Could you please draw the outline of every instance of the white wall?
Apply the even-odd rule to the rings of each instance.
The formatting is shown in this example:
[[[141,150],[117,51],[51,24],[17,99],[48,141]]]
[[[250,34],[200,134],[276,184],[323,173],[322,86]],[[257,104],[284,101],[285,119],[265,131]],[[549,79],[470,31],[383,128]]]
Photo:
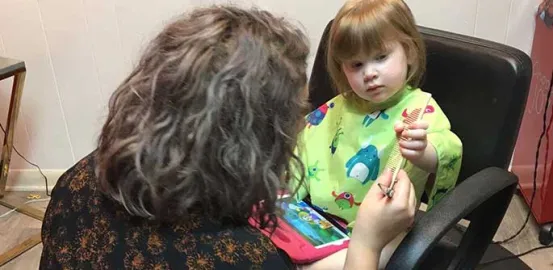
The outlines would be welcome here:
[[[19,120],[16,127],[15,145],[26,157],[48,171],[62,172],[94,148],[96,137],[106,112],[105,107],[110,94],[130,69],[145,42],[155,33],[166,20],[179,13],[200,5],[228,2],[221,0],[161,0],[157,1],[137,0],[0,0],[0,56],[25,60],[28,70]],[[412,9],[419,24],[426,26],[484,38],[511,45],[529,53],[533,36],[534,23],[533,15],[541,0],[406,0]],[[324,27],[342,5],[343,0],[242,0],[233,2],[243,5],[255,5],[286,16],[301,23],[309,35],[314,55]],[[41,184],[40,180],[32,167],[19,158],[14,151],[10,171],[10,185]],[[5,128],[11,80],[0,81],[0,121]]]

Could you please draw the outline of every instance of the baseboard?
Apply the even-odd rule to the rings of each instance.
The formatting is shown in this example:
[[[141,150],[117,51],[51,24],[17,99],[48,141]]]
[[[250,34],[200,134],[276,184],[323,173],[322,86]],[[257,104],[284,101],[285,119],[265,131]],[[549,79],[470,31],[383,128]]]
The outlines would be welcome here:
[[[9,170],[8,178],[6,186],[6,190],[11,191],[45,191],[46,187],[44,178],[37,169],[31,169],[19,170]],[[48,189],[50,190],[54,187],[58,179],[66,170],[42,170],[48,181]]]

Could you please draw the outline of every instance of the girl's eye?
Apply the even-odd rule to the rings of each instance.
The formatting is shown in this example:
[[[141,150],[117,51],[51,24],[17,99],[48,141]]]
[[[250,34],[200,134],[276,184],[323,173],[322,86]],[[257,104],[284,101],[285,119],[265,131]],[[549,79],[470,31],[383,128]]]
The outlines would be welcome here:
[[[352,62],[350,65],[350,67],[354,69],[359,68],[363,65],[361,62]]]
[[[386,59],[388,55],[389,54],[382,54],[378,55],[375,59],[378,61],[382,61]]]

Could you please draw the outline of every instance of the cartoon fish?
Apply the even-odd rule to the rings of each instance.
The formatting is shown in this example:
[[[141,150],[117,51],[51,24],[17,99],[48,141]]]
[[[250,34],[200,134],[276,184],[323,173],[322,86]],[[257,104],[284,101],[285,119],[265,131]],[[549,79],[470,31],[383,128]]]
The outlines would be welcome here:
[[[332,196],[335,197],[335,203],[337,204],[340,209],[351,209],[354,205],[358,206],[362,204],[359,202],[355,202],[354,197],[351,193],[347,192],[342,192],[341,194],[337,195],[335,191],[332,191]]]
[[[379,118],[381,118],[385,120],[389,118],[389,117],[383,110],[381,111],[376,111],[370,114],[367,114],[364,119],[363,122],[364,127],[368,127],[370,125]]]
[[[334,107],[334,103],[329,103],[331,104],[324,104],[322,105],[314,111],[310,113],[307,117],[307,126],[309,129],[312,125],[314,126],[319,125],[324,119],[329,109],[333,108]]]
[[[377,178],[380,167],[380,159],[378,149],[373,145],[369,145],[362,148],[352,157],[348,160],[346,164],[347,172],[347,177],[355,179],[359,181],[364,185],[370,180],[374,180]]]
[[[342,127],[340,127],[342,122],[342,117],[340,117],[340,119],[336,125],[337,127],[337,129],[334,135],[330,145],[329,147],[332,155],[334,155],[337,149],[339,140],[340,138],[344,133],[342,130]]]
[[[331,142],[331,145],[329,146],[331,153],[331,154],[335,154],[335,153],[337,149],[339,140],[341,135],[345,134],[344,133],[342,130],[342,128],[338,128]]]

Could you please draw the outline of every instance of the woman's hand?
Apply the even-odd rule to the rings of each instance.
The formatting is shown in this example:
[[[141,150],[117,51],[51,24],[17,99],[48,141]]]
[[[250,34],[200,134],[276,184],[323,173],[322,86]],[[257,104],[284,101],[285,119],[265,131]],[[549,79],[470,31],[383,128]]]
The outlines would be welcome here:
[[[384,195],[376,183],[386,186],[390,186],[392,181],[392,173],[387,170],[377,179],[365,197],[358,211],[357,217],[350,242],[346,262],[346,269],[376,269],[382,249],[392,240],[402,232],[404,232],[413,224],[416,207],[416,200],[414,187],[406,174],[402,169],[398,174],[393,197],[389,198]]]

